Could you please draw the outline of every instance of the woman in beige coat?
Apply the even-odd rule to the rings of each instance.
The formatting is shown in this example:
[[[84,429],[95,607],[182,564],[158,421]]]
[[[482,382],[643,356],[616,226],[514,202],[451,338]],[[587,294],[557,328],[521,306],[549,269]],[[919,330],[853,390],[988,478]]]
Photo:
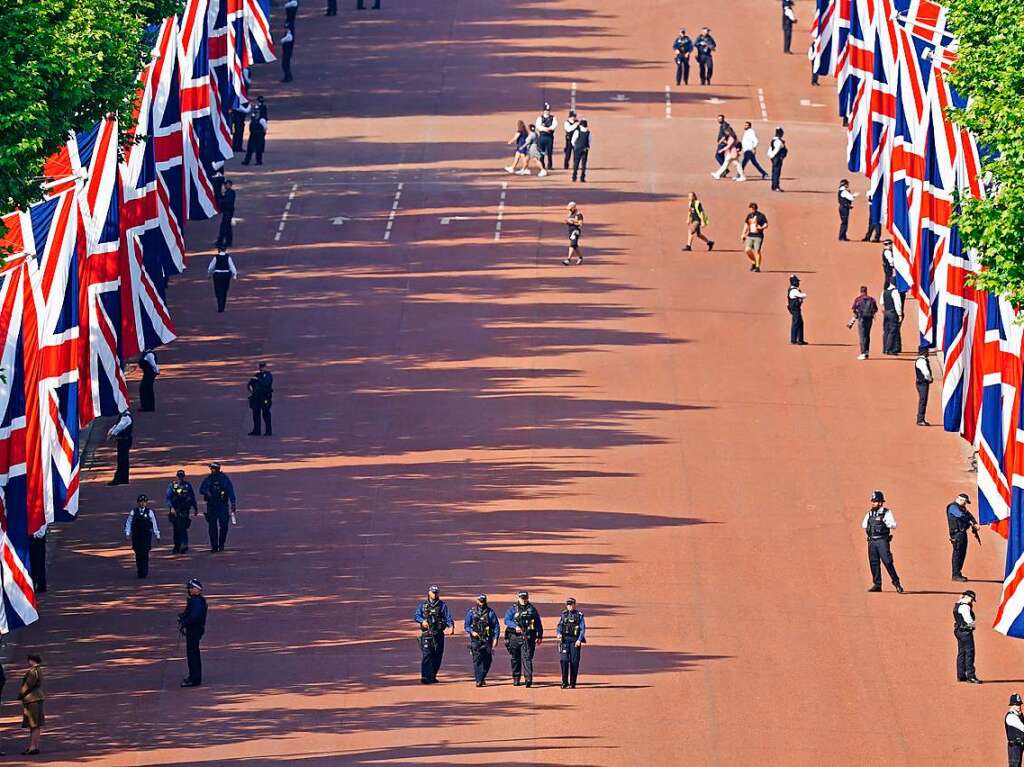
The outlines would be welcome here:
[[[23,678],[18,697],[22,701],[23,711],[22,727],[30,729],[30,739],[29,746],[22,753],[26,755],[35,755],[40,753],[40,744],[41,730],[44,723],[44,713],[43,670],[41,657],[36,654],[29,654],[28,659],[30,666]]]

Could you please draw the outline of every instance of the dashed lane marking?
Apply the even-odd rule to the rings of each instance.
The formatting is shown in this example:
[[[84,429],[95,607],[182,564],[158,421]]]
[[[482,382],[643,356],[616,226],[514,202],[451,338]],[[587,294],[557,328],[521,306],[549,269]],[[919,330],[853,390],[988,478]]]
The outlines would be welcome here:
[[[576,108],[577,89],[577,85],[576,81],[571,83],[570,100],[570,110],[575,112]]]
[[[665,115],[666,119],[671,119],[672,115],[671,94],[671,88],[668,84],[665,87]]]
[[[279,223],[278,229],[274,237],[274,241],[279,242],[285,228],[289,213],[298,187],[298,183],[293,183],[291,190],[289,194],[283,211]]]
[[[768,116],[764,94],[763,88],[758,88],[758,97],[760,108],[762,121],[768,122]]]
[[[494,237],[494,241],[500,241],[501,237],[501,230],[507,191],[508,182],[502,182],[502,190],[500,194]]]
[[[403,187],[403,183],[399,182],[397,185],[397,190],[395,194],[393,204],[387,220],[385,232],[383,237],[384,241],[389,241],[391,236],[392,229],[400,202]]]

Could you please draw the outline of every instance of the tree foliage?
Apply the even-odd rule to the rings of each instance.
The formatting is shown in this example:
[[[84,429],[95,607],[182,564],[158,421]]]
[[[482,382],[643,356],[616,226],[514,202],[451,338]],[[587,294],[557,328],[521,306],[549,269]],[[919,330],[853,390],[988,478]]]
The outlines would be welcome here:
[[[950,22],[959,42],[958,57],[951,76],[953,86],[969,99],[968,107],[952,112],[953,119],[973,132],[986,155],[984,171],[993,175],[996,193],[985,200],[962,199],[956,218],[965,245],[978,249],[983,270],[974,281],[978,286],[1007,297],[1015,307],[1024,305],[1024,26],[1021,22],[1019,4],[1000,0],[949,0]]]
[[[65,141],[69,131],[86,129],[107,114],[116,114],[122,125],[130,125],[138,74],[149,57],[148,26],[179,10],[180,0],[1,0],[0,5],[0,206],[1,212],[29,205],[40,197],[40,177],[43,161]]]

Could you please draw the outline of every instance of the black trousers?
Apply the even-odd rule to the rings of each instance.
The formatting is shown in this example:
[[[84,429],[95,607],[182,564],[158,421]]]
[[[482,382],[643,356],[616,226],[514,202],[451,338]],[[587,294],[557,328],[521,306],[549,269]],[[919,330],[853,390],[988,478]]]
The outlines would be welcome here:
[[[785,54],[790,54],[791,50],[792,32],[793,24],[787,20],[783,22],[783,50]]]
[[[889,539],[884,538],[879,539],[872,539],[868,541],[868,558],[874,586],[881,587],[882,583],[880,564],[884,565],[894,586],[900,585],[900,580],[894,565]]]
[[[436,681],[437,674],[441,666],[444,652],[444,636],[443,632],[434,633],[422,632],[420,639],[422,657],[421,662],[421,680],[428,682]]]
[[[574,640],[560,643],[559,654],[562,682],[563,685],[569,684],[572,688],[576,686],[579,669],[581,654],[581,647],[577,647]]]
[[[245,123],[244,118],[240,120],[236,119],[233,129],[232,136],[232,148],[234,152],[242,152],[244,147],[244,133]]]
[[[589,149],[584,149],[574,153],[573,168],[573,173],[572,180],[576,182],[578,173],[582,181],[586,181],[586,175],[588,159]]]
[[[137,574],[138,578],[147,578],[149,569],[149,557],[151,546],[151,539],[144,541],[141,540],[137,541],[133,540],[133,548],[135,555]]]
[[[682,83],[687,84],[690,72],[690,61],[689,56],[684,56],[676,58],[676,77],[675,81],[677,86]]]
[[[868,355],[870,351],[870,334],[873,322],[873,316],[871,317],[861,317],[858,321],[858,326],[860,350],[861,354]]]
[[[928,399],[930,384],[925,382],[915,384],[916,385],[918,396],[918,403],[917,422],[920,423],[925,421],[925,417]]]
[[[884,315],[883,324],[883,353],[891,355],[898,354],[902,351],[902,341],[900,331],[900,322],[898,314],[893,310],[886,310]]]
[[[252,434],[257,435],[261,435],[261,414],[262,420],[265,425],[265,435],[272,435],[271,406],[255,406],[250,405],[253,421],[253,427]]]
[[[840,225],[839,230],[838,239],[843,240],[847,239],[850,210],[849,208],[839,208]]]
[[[509,639],[509,648],[511,664],[511,670],[514,681],[518,681],[522,676],[527,684],[532,684],[533,678],[533,661],[536,644],[536,640],[522,635],[515,635]]]
[[[357,9],[361,10],[365,8],[365,0],[357,0]],[[371,9],[380,9],[380,0],[375,0],[374,4]]]
[[[493,660],[493,644],[475,639],[470,639],[470,648],[474,672],[474,677],[477,684],[481,684],[485,681],[491,667]]]
[[[116,483],[126,484],[129,482],[130,464],[130,451],[132,444],[131,440],[118,439],[117,442],[117,465],[113,480]]]
[[[216,243],[218,247],[230,248],[233,243],[233,227],[232,222],[233,216],[233,212],[222,211],[220,226]]]
[[[951,570],[954,577],[962,576],[962,569],[966,558],[968,547],[968,536],[967,531],[961,531],[951,537],[952,553]]]
[[[1008,763],[1009,767],[1022,767],[1022,756],[1024,756],[1024,746],[1012,743],[1008,743]]]
[[[543,167],[546,160],[546,168],[551,169],[553,165],[554,137],[553,134],[545,133],[540,133],[538,137],[538,148],[541,155],[541,163]]]
[[[571,143],[571,139],[567,139],[564,148],[563,152],[564,160],[564,169],[568,170],[572,161],[573,151]]]
[[[780,185],[783,162],[782,158],[773,158],[771,161],[771,189],[777,192],[780,188]]]
[[[956,663],[957,679],[961,681],[972,678],[976,676],[975,665],[975,652],[974,631],[954,631],[954,635],[957,641],[958,649]]]
[[[804,321],[802,315],[802,310],[799,309],[795,311],[791,311],[791,344],[801,344],[805,342],[804,335]]]
[[[293,80],[293,77],[291,69],[291,56],[290,54],[286,56],[282,56],[281,61],[282,71],[284,76],[282,80],[289,82]]]
[[[876,222],[869,222],[869,226],[863,240],[868,241],[879,242],[881,235],[881,224]]]
[[[337,15],[337,0],[327,0],[326,11],[326,15],[332,16]]]
[[[171,522],[173,534],[173,551],[187,551],[189,546],[188,529],[191,523],[188,510],[181,512],[176,512],[175,516],[171,518]]]
[[[30,573],[32,578],[35,594],[43,593],[47,590],[46,579],[46,541],[45,537],[39,538],[32,535],[29,539],[29,551]]]
[[[892,281],[895,273],[893,268],[889,266],[883,262],[883,281],[882,292],[886,289]]]
[[[260,137],[255,139],[250,136],[243,165],[248,165],[253,155],[255,154],[257,165],[263,165],[263,155],[265,147],[265,137]]]
[[[186,642],[186,657],[188,669],[188,679],[194,684],[201,684],[202,680],[202,664],[200,650],[200,642],[203,635],[202,632],[195,632],[186,630],[185,638]]]
[[[214,290],[217,303],[217,309],[218,313],[224,312],[228,293],[231,281],[231,272],[214,272],[213,279]]]
[[[155,380],[155,376],[148,376],[144,374],[140,384],[139,392],[140,404],[140,410],[144,412],[151,412],[155,410],[155,390],[154,386]]]
[[[748,163],[752,163],[757,170],[764,176],[768,175],[758,161],[755,152],[750,150],[745,150],[743,154],[741,165],[741,170],[746,168]]]
[[[701,83],[710,85],[713,73],[713,60],[712,56],[707,56],[705,57],[698,57],[698,62],[699,66]]]
[[[230,523],[230,513],[228,509],[219,510],[213,511],[208,509],[205,515],[208,525],[209,537],[212,551],[223,550],[228,534]]]

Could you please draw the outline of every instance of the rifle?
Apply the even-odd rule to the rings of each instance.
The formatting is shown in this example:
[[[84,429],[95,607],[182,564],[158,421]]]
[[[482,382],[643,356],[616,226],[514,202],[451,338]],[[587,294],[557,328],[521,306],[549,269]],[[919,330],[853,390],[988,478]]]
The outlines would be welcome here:
[[[978,531],[978,527],[976,525],[971,527],[971,531],[979,546],[982,544]]]

